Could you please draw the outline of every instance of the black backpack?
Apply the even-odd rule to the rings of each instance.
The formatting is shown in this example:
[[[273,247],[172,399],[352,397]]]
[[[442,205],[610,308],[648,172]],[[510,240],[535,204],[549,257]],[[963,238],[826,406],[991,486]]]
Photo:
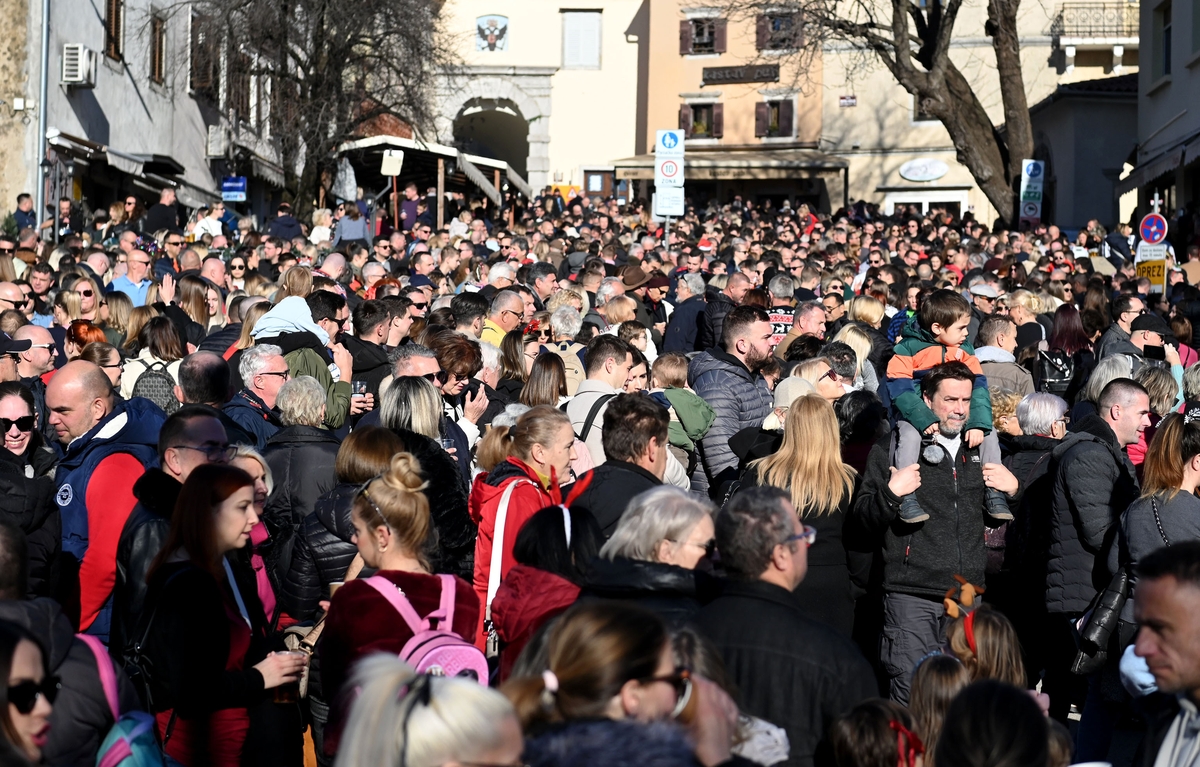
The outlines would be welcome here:
[[[169,415],[175,412],[180,408],[180,404],[174,393],[175,382],[167,370],[167,362],[158,362],[150,364],[137,360],[146,368],[134,384],[132,391],[132,397],[143,397],[153,402]]]
[[[1047,351],[1040,351],[1038,355],[1038,370],[1040,385],[1040,391],[1054,394],[1061,397],[1065,395],[1075,376],[1076,369],[1074,359],[1059,348]]]

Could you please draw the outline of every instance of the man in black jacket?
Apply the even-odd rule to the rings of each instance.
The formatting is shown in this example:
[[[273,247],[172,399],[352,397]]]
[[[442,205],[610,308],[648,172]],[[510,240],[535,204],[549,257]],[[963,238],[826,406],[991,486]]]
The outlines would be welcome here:
[[[696,351],[704,351],[716,347],[723,337],[724,320],[728,313],[738,306],[753,286],[751,280],[739,271],[729,276],[725,289],[708,300],[699,328]]]
[[[139,501],[126,521],[119,538],[116,557],[116,575],[110,651],[122,663],[132,645],[147,593],[147,576],[150,566],[166,540],[172,514],[183,483],[197,466],[212,462],[227,462],[232,451],[222,424],[210,409],[202,406],[184,406],[165,421],[160,432],[158,447],[160,467],[147,470],[135,484],[132,491]]]
[[[382,345],[388,340],[393,314],[384,303],[372,300],[361,301],[352,312],[354,335],[342,334],[341,341],[353,358],[353,381],[366,383],[366,392],[371,395],[376,403],[381,401],[380,383],[392,373],[387,352]]]
[[[969,418],[974,375],[961,361],[933,366],[921,382],[923,400],[939,420],[932,444],[922,452],[919,462],[902,469],[891,468],[892,435],[879,440],[870,453],[860,492],[851,511],[861,529],[882,532],[884,616],[879,659],[888,677],[890,698],[907,705],[911,672],[919,658],[944,644],[947,619],[942,601],[947,590],[956,586],[956,574],[977,585],[984,585],[986,558],[984,535],[987,513],[985,488],[993,488],[1012,496],[1019,488],[1019,482],[1002,464],[983,464],[978,447],[970,447],[961,431]],[[933,511],[927,521],[909,525],[899,518],[900,497],[915,492],[919,502]]]
[[[572,510],[588,510],[596,519],[606,539],[611,536],[631,499],[645,491],[662,485],[666,466],[669,418],[666,410],[655,401],[640,394],[620,394],[609,402],[604,412],[602,439],[606,462],[592,470],[590,486],[572,503]]]
[[[827,734],[832,721],[862,701],[878,694],[873,671],[856,647],[833,629],[806,616],[791,595],[807,573],[807,550],[816,531],[802,527],[786,493],[774,487],[755,487],[736,494],[716,519],[716,540],[722,564],[732,579],[719,597],[701,610],[698,626],[720,652],[731,677],[741,694],[741,709],[787,730],[790,748],[787,767],[833,766],[834,762]]]
[[[277,217],[267,225],[267,235],[289,241],[297,237],[303,237],[303,231],[301,225],[291,214],[291,206],[286,203],[281,203],[277,209]]]

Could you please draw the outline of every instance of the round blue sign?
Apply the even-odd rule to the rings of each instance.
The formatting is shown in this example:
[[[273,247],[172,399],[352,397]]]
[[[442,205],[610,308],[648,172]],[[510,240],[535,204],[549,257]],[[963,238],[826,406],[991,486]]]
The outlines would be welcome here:
[[[1165,219],[1161,214],[1155,213],[1150,213],[1143,218],[1139,227],[1139,234],[1141,238],[1146,244],[1153,245],[1159,244],[1165,239],[1167,232],[1167,223]]]
[[[671,149],[677,146],[678,140],[675,134],[671,132],[667,132],[663,134],[662,143],[664,148]]]
[[[1026,175],[1032,178],[1039,176],[1041,174],[1042,168],[1041,164],[1037,162],[1030,162],[1026,168]]]

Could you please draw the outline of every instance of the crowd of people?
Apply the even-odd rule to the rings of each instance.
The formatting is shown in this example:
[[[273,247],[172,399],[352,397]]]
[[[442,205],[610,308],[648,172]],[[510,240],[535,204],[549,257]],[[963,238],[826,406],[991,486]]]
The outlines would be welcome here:
[[[741,200],[691,211],[666,229],[640,203],[544,193],[498,215],[468,201],[443,228],[411,184],[397,229],[377,232],[354,201],[314,212],[307,226],[284,204],[262,230],[219,204],[184,215],[170,188],[148,210],[135,194],[87,217],[68,199],[48,227],[28,214],[16,235],[0,235],[0,623],[0,755],[3,765],[141,764],[375,767],[624,765],[1052,767],[1109,760],[1114,732],[1134,720],[1146,725],[1140,763],[1168,767],[1197,763],[1200,671],[1200,247],[1181,240],[1164,289],[1137,275],[1127,227],[1109,234],[1097,221],[1070,238],[1053,225],[1018,231],[933,209],[854,206],[830,214]]]

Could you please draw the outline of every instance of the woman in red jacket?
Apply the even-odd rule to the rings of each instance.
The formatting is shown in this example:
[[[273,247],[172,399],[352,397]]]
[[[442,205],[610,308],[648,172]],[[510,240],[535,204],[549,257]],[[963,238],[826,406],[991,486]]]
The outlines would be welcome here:
[[[503,439],[507,445],[507,458],[496,465],[491,472],[477,477],[470,495],[469,505],[472,518],[478,525],[474,567],[474,589],[485,611],[501,580],[515,564],[512,551],[518,531],[538,510],[562,500],[558,486],[568,480],[570,463],[575,459],[575,435],[567,415],[550,405],[540,405],[524,413],[511,428],[494,427],[486,439]],[[501,571],[492,579],[493,545],[496,538],[501,541],[497,553]],[[482,620],[478,626],[477,643],[483,649],[486,641]],[[502,516],[505,521],[497,534],[497,519]]]
[[[355,533],[353,540],[367,567],[376,568],[376,575],[392,582],[422,618],[440,607],[442,583],[438,576],[431,574],[427,551],[437,543],[419,463],[410,453],[401,452],[392,457],[389,469],[381,476],[366,483],[355,498],[351,515]],[[324,750],[329,757],[335,755],[349,699],[336,695],[350,675],[355,662],[370,653],[383,652],[398,655],[414,633],[390,602],[365,580],[353,580],[338,589],[331,601],[319,647],[322,690],[334,704],[325,733]],[[455,608],[450,630],[469,640],[479,621],[479,601],[467,581],[455,576]]]

